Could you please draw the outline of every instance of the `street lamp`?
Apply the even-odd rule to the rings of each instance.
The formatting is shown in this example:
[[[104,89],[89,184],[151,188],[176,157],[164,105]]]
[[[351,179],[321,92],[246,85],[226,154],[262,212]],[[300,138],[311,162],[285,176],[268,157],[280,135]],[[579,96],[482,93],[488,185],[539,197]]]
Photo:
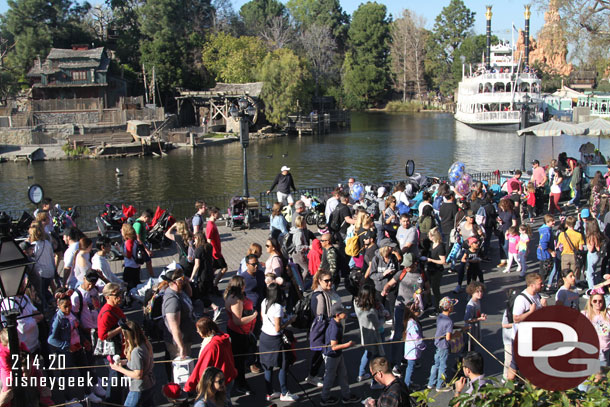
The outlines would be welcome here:
[[[249,126],[256,113],[256,108],[250,104],[249,100],[243,97],[238,100],[237,105],[234,105],[230,108],[229,113],[234,119],[239,120],[240,126],[239,134],[243,152],[243,194],[245,198],[249,197],[247,166],[247,155],[246,150],[249,144]]]
[[[23,294],[25,287],[23,283],[28,266],[32,264],[17,244],[10,236],[10,218],[5,214],[0,219],[0,293],[3,299],[7,299],[19,295]],[[20,314],[19,306],[15,307],[10,306],[10,301],[2,301],[1,312],[6,321],[6,327],[8,334],[11,357],[14,399],[16,405],[25,405],[25,399],[23,389],[20,382],[21,378],[20,342],[17,327],[17,319]]]
[[[515,103],[515,105],[521,112],[519,129],[521,130],[529,127],[529,113],[530,105],[533,104],[529,95],[526,93],[521,99],[521,101]],[[526,140],[527,136],[525,133],[523,136],[522,150],[521,165],[522,172],[526,170],[525,166],[526,144]]]

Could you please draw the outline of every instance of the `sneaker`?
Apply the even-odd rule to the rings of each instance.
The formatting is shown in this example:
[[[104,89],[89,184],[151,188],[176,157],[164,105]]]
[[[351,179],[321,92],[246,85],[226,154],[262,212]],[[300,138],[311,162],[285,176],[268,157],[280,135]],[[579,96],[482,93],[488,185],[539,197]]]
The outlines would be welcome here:
[[[365,373],[364,375],[360,376],[357,377],[357,381],[360,382],[367,380],[371,378],[371,374],[369,373]]]
[[[394,376],[399,376],[397,377],[401,376],[401,371],[399,366],[397,364],[392,370],[392,372]]]
[[[498,268],[505,267],[507,263],[505,262],[507,261],[501,261],[500,264],[497,265]]]
[[[270,401],[277,398],[281,396],[281,393],[279,392],[274,392],[274,393],[270,395],[268,393],[266,396],[266,400],[269,401]]]
[[[98,403],[102,402],[102,399],[99,397],[93,392],[90,393],[90,394],[85,397],[89,402],[94,403]]]
[[[293,402],[298,400],[298,396],[288,392],[284,395],[281,395],[280,397],[280,401],[287,402]]]
[[[358,403],[361,401],[361,397],[357,396],[353,394],[349,394],[351,395],[347,398],[341,398],[342,404],[347,404]]]
[[[319,405],[323,407],[326,406],[333,406],[338,404],[339,403],[339,399],[335,397],[332,396],[325,400],[321,399]]]
[[[388,319],[390,320],[386,320],[385,323],[387,325],[391,325],[389,326],[393,325],[393,323],[392,319]]]
[[[448,386],[443,386],[445,387],[437,388],[436,387],[436,391],[440,393],[447,392],[451,391],[452,389],[452,388]]]
[[[316,377],[308,376],[307,376],[305,380],[306,383],[316,387],[323,387],[323,381]]]
[[[453,293],[458,294],[462,291],[462,288],[459,284],[453,291]]]
[[[501,272],[504,273],[510,273],[510,270],[505,269]]]
[[[256,374],[258,374],[262,372],[262,369],[257,366],[256,364],[252,364],[251,366],[250,364],[250,369],[251,373]]]
[[[252,394],[251,390],[245,387],[235,386],[233,389],[236,394],[240,396],[248,396]]]
[[[433,389],[434,387],[430,385],[425,386],[428,388],[426,389]]]
[[[212,319],[215,323],[216,321],[222,313],[222,307],[218,307],[213,313],[213,317]]]
[[[372,381],[370,385],[370,389],[373,390],[379,390],[384,388],[385,386],[375,381]]]

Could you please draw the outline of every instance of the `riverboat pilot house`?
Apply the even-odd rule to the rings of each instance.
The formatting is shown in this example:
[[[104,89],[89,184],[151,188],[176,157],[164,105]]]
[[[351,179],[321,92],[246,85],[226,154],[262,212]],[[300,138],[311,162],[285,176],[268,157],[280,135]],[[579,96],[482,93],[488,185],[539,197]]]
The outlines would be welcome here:
[[[35,61],[33,66],[27,75],[31,86],[33,99],[83,99],[98,98],[102,100],[105,108],[113,107],[117,102],[120,96],[126,96],[126,80],[109,75],[110,59],[104,47],[89,49],[88,45],[73,45],[71,49],[52,48],[44,62],[39,59]]]

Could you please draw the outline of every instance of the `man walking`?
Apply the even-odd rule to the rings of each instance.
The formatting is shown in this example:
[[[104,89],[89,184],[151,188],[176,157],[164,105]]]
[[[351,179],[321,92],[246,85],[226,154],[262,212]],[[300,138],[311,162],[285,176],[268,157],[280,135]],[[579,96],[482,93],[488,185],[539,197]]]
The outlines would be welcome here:
[[[540,166],[539,160],[535,159],[532,163],[533,170],[532,175],[532,180],[534,184],[535,190],[535,194],[536,202],[535,206],[537,215],[541,214],[545,206],[543,200],[544,202],[544,193],[548,178],[545,171],[543,167]]]
[[[266,193],[269,194],[277,185],[277,202],[279,202],[283,205],[286,205],[286,201],[291,207],[294,203],[294,200],[291,194],[291,190],[297,190],[294,184],[293,178],[290,172],[290,168],[286,166],[282,166],[281,171],[276,177],[271,187]]]
[[[154,273],[152,265],[152,251],[148,248],[146,244],[147,236],[147,230],[148,224],[152,219],[152,213],[148,210],[144,210],[139,218],[134,222],[133,227],[136,234],[138,243],[144,247],[147,257],[145,261],[147,270],[150,276],[154,278]]]

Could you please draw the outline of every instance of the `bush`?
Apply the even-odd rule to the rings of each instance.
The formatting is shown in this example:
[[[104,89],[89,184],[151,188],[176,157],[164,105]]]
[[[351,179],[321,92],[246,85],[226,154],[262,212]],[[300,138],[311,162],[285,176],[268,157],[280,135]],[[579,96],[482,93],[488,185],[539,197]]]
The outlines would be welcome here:
[[[80,145],[75,148],[74,148],[73,144],[69,143],[67,143],[62,146],[62,149],[67,156],[72,157],[77,157],[85,155],[89,155],[91,153],[88,147]]]
[[[400,102],[402,101],[392,101],[387,103],[385,110],[388,112],[419,112],[423,110],[426,110],[426,106],[422,102],[416,101]]]

